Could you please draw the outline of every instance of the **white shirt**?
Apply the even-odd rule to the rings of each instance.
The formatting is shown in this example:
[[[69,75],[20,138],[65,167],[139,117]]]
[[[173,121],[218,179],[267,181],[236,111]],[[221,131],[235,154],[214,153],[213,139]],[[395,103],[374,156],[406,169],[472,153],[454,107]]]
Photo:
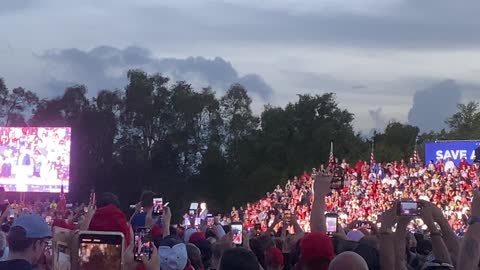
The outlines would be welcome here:
[[[450,160],[445,163],[445,167],[444,168],[445,172],[453,172],[454,168],[455,170],[455,165],[453,161]]]

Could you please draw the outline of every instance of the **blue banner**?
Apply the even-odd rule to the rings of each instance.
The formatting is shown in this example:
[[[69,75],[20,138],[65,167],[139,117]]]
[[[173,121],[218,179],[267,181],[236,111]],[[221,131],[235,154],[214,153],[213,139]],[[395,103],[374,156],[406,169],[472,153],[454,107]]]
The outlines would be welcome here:
[[[425,146],[425,163],[428,164],[430,160],[433,160],[435,164],[439,159],[443,159],[445,162],[448,158],[452,158],[452,160],[457,166],[464,156],[471,165],[475,158],[475,151],[480,145],[480,141],[438,141],[440,142],[426,143]]]

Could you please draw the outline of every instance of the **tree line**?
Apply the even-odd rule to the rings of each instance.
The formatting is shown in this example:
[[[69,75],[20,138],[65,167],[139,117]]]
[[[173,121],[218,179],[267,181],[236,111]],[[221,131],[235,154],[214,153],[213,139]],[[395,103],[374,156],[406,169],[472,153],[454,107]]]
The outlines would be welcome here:
[[[193,89],[192,85],[184,81],[170,82],[169,78],[160,74],[148,74],[141,70],[130,70],[127,74],[128,82],[124,89],[101,90],[94,98],[87,98],[87,88],[83,85],[76,85],[66,88],[62,96],[41,99],[36,93],[19,87],[9,90],[0,77],[0,125],[5,126],[36,126],[59,127],[68,126],[72,128],[71,171],[70,196],[73,200],[86,199],[91,188],[95,188],[98,192],[109,191],[119,194],[123,203],[134,203],[143,189],[150,189],[159,193],[178,211],[186,210],[190,201],[208,201],[210,210],[225,212],[232,206],[256,200],[277,184],[283,184],[290,178],[328,161],[331,140],[335,140],[335,155],[353,162],[360,159],[369,160],[371,144],[374,139],[376,161],[407,159],[412,156],[414,146],[417,138],[421,157],[423,142],[445,139],[478,139],[480,134],[480,110],[478,101],[458,105],[458,112],[447,119],[448,129],[439,132],[421,133],[418,127],[391,121],[384,130],[377,133],[371,138],[366,138],[353,130],[354,115],[346,109],[342,109],[336,101],[334,93],[326,93],[319,95],[298,95],[298,99],[283,107],[266,105],[260,116],[253,115],[251,108],[251,99],[243,85],[234,84],[219,98],[211,88]]]

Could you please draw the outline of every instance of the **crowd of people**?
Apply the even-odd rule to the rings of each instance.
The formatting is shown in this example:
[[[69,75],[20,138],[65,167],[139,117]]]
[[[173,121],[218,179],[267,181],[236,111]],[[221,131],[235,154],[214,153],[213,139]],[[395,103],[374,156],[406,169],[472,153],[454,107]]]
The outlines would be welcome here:
[[[173,225],[170,209],[164,206],[160,215],[154,199],[159,197],[154,192],[144,191],[130,219],[121,211],[119,198],[111,193],[91,194],[89,204],[67,207],[63,200],[58,203],[46,201],[30,204],[12,202],[1,206],[0,269],[49,269],[206,270],[271,270],[292,269],[305,270],[446,269],[477,269],[480,261],[480,193],[478,189],[478,166],[469,164],[464,160],[458,165],[451,166],[451,160],[444,162],[440,160],[427,166],[403,161],[384,164],[369,164],[361,160],[353,167],[345,161],[333,163],[288,181],[284,188],[278,186],[262,200],[234,210],[228,217],[216,217],[209,223],[209,216],[198,213],[190,216],[191,220],[184,226]],[[403,202],[411,201],[420,206],[414,215],[403,215],[399,210]],[[331,188],[337,172],[341,172],[342,183]],[[337,221],[326,220],[333,213]],[[4,200],[0,191],[0,202]]]
[[[370,164],[360,159],[353,167],[344,160],[335,163],[344,170],[344,182],[341,188],[332,191],[326,198],[326,211],[338,213],[340,223],[344,228],[354,221],[359,220],[373,223],[379,227],[379,217],[385,210],[390,208],[393,202],[400,199],[407,200],[425,200],[433,203],[442,210],[445,216],[457,235],[463,235],[467,226],[467,221],[471,214],[471,199],[475,190],[479,188],[478,178],[479,164],[469,164],[464,157],[457,167],[450,158],[445,163],[442,159],[435,163],[431,161],[425,166],[412,160],[408,163],[403,160],[385,164],[379,163]],[[295,214],[301,227],[306,232],[310,231],[310,217],[312,202],[312,192],[313,176],[318,173],[314,168],[310,174],[305,172],[301,175],[288,180],[283,190],[279,185],[262,199],[255,203],[250,203],[238,210],[234,207],[229,216],[224,217],[225,222],[243,221],[245,227],[252,228],[257,224],[264,231],[274,222],[275,218],[287,209]],[[423,230],[426,226],[421,219],[416,219],[409,226],[410,231]],[[325,171],[322,166],[319,171]]]

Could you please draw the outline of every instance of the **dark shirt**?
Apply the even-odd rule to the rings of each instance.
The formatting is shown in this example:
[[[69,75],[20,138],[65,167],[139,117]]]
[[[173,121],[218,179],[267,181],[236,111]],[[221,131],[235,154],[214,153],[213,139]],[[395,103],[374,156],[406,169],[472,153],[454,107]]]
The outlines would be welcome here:
[[[19,259],[17,260],[11,260],[0,262],[0,270],[33,270],[33,268],[31,264],[28,261]]]

